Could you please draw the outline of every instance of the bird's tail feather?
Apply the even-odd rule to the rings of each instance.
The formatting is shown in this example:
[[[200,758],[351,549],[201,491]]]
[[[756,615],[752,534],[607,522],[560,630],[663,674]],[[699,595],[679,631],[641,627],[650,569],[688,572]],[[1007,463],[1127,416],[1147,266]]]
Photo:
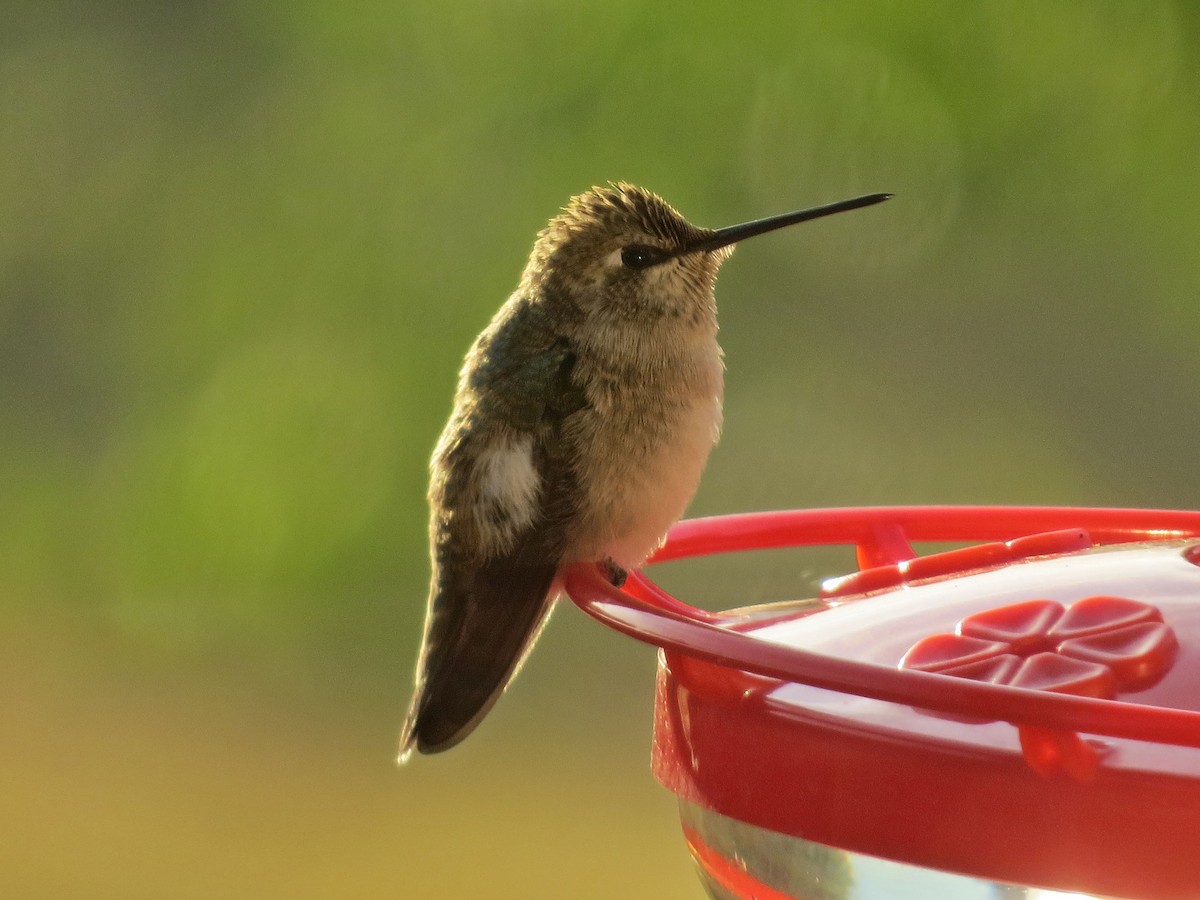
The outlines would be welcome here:
[[[417,687],[401,732],[399,761],[406,762],[414,749],[424,754],[450,749],[466,737],[488,713],[521,664],[537,636],[553,603],[551,591],[556,571],[554,564],[525,565],[502,559],[484,565],[459,578],[447,579],[431,598],[422,652],[417,671]]]

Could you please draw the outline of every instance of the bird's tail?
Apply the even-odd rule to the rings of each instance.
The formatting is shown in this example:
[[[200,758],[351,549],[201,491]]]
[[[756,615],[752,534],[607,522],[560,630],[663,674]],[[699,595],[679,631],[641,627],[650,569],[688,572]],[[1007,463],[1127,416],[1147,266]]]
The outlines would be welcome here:
[[[463,740],[488,713],[522,663],[546,619],[553,602],[554,565],[519,566],[500,560],[484,565],[463,578],[449,579],[430,597],[424,641],[417,668],[417,685],[401,731],[399,762],[406,762],[414,750],[427,754],[447,750]]]

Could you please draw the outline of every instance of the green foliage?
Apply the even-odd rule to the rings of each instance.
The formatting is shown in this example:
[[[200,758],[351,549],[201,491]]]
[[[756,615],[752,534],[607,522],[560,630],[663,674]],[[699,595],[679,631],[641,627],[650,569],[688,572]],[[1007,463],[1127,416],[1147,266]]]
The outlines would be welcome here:
[[[1,59],[0,285],[4,286],[0,469],[10,475],[3,523],[9,603],[50,595],[111,611],[124,624],[193,622],[188,640],[250,627],[258,640],[301,641],[337,596],[371,597],[357,610],[364,632],[377,629],[382,585],[411,600],[423,594],[423,461],[447,406],[460,353],[513,284],[534,231],[573,191],[614,177],[644,181],[711,226],[871,189],[897,192],[889,207],[815,225],[743,250],[722,283],[730,371],[729,432],[697,503],[707,512],[753,505],[952,500],[1195,503],[1179,476],[1198,434],[1186,406],[1198,361],[1184,335],[1196,325],[1190,247],[1200,227],[1191,194],[1197,137],[1187,13],[1162,3],[1134,11],[1086,4],[874,7],[702,8],[687,16],[620,3],[600,10],[547,4],[428,7],[383,4],[344,14],[316,5],[214,8],[186,15],[132,3],[125,16],[40,7]],[[421,604],[405,604],[414,627]]]

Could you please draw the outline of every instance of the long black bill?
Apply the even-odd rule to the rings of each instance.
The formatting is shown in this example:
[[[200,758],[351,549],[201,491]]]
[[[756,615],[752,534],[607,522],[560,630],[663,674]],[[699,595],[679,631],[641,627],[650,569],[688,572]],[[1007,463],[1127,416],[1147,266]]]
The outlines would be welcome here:
[[[882,202],[892,197],[892,193],[875,193],[807,209],[777,215],[719,229],[707,236],[688,245],[672,256],[680,256],[700,252],[710,252],[758,235],[802,222],[845,211],[853,210]]]

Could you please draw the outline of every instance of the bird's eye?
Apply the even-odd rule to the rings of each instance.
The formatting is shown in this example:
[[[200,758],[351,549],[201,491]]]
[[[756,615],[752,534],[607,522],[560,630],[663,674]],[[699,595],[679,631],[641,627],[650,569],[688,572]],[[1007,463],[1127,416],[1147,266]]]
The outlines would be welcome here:
[[[655,248],[643,245],[630,245],[623,248],[621,252],[621,262],[627,269],[638,270],[647,268],[662,260],[662,252]]]

